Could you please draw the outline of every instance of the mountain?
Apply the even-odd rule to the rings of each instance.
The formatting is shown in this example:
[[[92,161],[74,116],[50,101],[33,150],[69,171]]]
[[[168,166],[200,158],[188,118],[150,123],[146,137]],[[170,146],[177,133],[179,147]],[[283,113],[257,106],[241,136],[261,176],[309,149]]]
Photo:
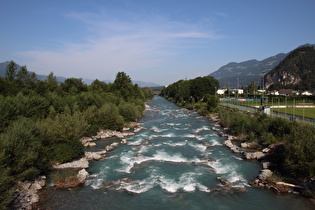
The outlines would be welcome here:
[[[314,50],[315,45],[311,45],[307,44],[300,47],[290,52],[283,61],[282,61],[272,70],[264,77],[265,84],[266,88],[273,89],[271,90],[280,89],[284,89],[307,90],[315,90],[315,48]]]
[[[9,62],[10,61],[5,61],[7,62],[0,63],[0,77],[5,77],[6,67]],[[40,80],[42,80],[42,81],[46,79],[47,77],[47,75],[40,75],[35,73],[37,78]],[[67,78],[59,76],[56,76],[56,78],[58,82],[62,82],[66,80]],[[17,65],[16,63],[17,69],[16,71],[19,71],[21,67],[18,63]],[[28,71],[31,73],[32,73],[32,71]]]
[[[5,61],[7,62],[0,63],[0,77],[5,77],[6,68],[9,62],[10,61]],[[19,71],[21,67],[20,65],[16,64],[17,68],[17,71]]]
[[[161,85],[149,82],[137,81],[133,81],[134,84],[138,84],[139,87],[154,87],[161,86]],[[0,63],[0,77],[5,77],[6,67],[9,62],[10,61],[5,61],[7,62]],[[36,76],[38,79],[43,81],[44,80],[47,78],[47,75],[42,75],[36,74]],[[56,76],[57,81],[59,82],[63,82],[67,79],[66,77]],[[84,82],[89,85],[90,84],[95,80],[89,79],[83,79],[83,83]],[[103,80],[103,82],[108,83],[113,83],[113,81],[109,80]],[[19,64],[15,64],[17,65],[17,71],[19,71],[21,67]],[[31,70],[30,72],[32,73]]]
[[[233,62],[228,63],[209,75],[213,77],[219,81],[221,87],[228,88],[236,88],[249,85],[253,81],[259,84],[260,78],[265,74],[271,70],[281,62],[285,58],[287,54],[281,53],[274,56],[269,57],[261,61],[255,60],[255,59],[242,62],[239,63]]]

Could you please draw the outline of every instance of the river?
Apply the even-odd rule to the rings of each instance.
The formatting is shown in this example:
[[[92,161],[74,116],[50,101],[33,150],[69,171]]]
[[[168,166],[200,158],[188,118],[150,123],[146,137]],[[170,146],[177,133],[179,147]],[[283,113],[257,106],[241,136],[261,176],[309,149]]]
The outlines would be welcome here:
[[[128,210],[151,209],[236,209],[286,209],[310,209],[315,208],[309,200],[297,195],[278,195],[269,190],[251,187],[248,182],[253,181],[261,169],[260,163],[253,161],[243,160],[241,155],[232,153],[229,149],[221,144],[226,138],[219,137],[217,132],[211,130],[211,123],[208,119],[190,111],[183,109],[156,95],[153,100],[148,103],[144,116],[138,121],[144,123],[145,129],[133,136],[127,138],[129,144],[119,146],[115,150],[108,152],[107,157],[99,161],[91,162],[88,171],[91,175],[84,186],[71,190],[56,190],[50,186],[43,189],[41,209],[124,209]],[[235,185],[227,190],[216,177],[221,177]],[[97,147],[92,150],[103,149],[105,144],[116,139],[96,141]],[[118,183],[112,186],[104,187],[103,182],[109,183],[109,181]],[[245,189],[247,192],[238,192],[234,189]],[[130,178],[125,182],[118,182],[124,178]],[[212,145],[205,145],[204,141]]]

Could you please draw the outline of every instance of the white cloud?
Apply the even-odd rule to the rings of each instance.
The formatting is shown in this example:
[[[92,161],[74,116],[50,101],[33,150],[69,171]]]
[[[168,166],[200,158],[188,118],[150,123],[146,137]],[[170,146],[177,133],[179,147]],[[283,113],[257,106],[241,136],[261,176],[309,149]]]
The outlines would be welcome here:
[[[81,22],[82,30],[87,30],[90,36],[84,37],[85,43],[64,43],[60,51],[50,51],[49,49],[40,51],[34,50],[19,52],[18,55],[24,58],[24,62],[30,70],[40,74],[48,74],[51,70],[57,75],[72,77],[97,79],[113,79],[117,72],[123,69],[130,73],[138,76],[135,80],[143,79],[140,75],[146,75],[157,66],[162,66],[163,62],[181,53],[178,49],[182,50],[191,46],[195,39],[207,41],[220,38],[220,36],[211,31],[205,31],[197,24],[192,24],[170,21],[162,17],[152,17],[139,19],[138,17],[132,18],[128,20],[110,16],[113,14],[106,14],[103,12],[99,14],[87,13],[76,13],[72,12],[65,16]],[[151,73],[152,78],[145,80],[153,82],[156,71]]]

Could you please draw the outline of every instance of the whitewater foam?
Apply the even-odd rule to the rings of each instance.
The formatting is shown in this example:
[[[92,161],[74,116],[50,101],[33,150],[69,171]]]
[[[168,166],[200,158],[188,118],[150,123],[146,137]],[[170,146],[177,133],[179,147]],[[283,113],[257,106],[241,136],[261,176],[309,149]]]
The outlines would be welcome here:
[[[204,127],[198,128],[193,130],[194,133],[198,133],[205,130],[212,130],[208,127],[206,126],[202,126]]]
[[[136,155],[131,156],[131,152],[126,153],[121,155],[120,159],[123,166],[123,167],[116,169],[120,172],[131,173],[132,169],[136,164],[139,165],[145,162],[152,161],[166,162],[185,163],[189,163],[198,162],[196,163],[203,162],[199,159],[193,159],[189,160],[185,158],[180,154],[176,153],[172,155],[169,154],[163,150],[159,150],[151,157],[142,155],[134,156]]]
[[[136,146],[141,144],[143,142],[143,138],[138,138],[138,139],[134,141],[130,141],[129,139],[128,144],[129,145]]]

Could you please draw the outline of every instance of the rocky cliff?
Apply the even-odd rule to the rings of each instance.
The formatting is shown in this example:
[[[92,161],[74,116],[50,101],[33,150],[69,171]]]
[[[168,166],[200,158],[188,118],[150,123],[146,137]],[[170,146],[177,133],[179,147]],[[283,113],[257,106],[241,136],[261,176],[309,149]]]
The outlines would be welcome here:
[[[265,87],[273,90],[276,89],[285,89],[308,90],[315,90],[315,50],[313,45],[306,45],[298,48],[289,53],[288,56],[266,75],[264,79],[265,83]]]

